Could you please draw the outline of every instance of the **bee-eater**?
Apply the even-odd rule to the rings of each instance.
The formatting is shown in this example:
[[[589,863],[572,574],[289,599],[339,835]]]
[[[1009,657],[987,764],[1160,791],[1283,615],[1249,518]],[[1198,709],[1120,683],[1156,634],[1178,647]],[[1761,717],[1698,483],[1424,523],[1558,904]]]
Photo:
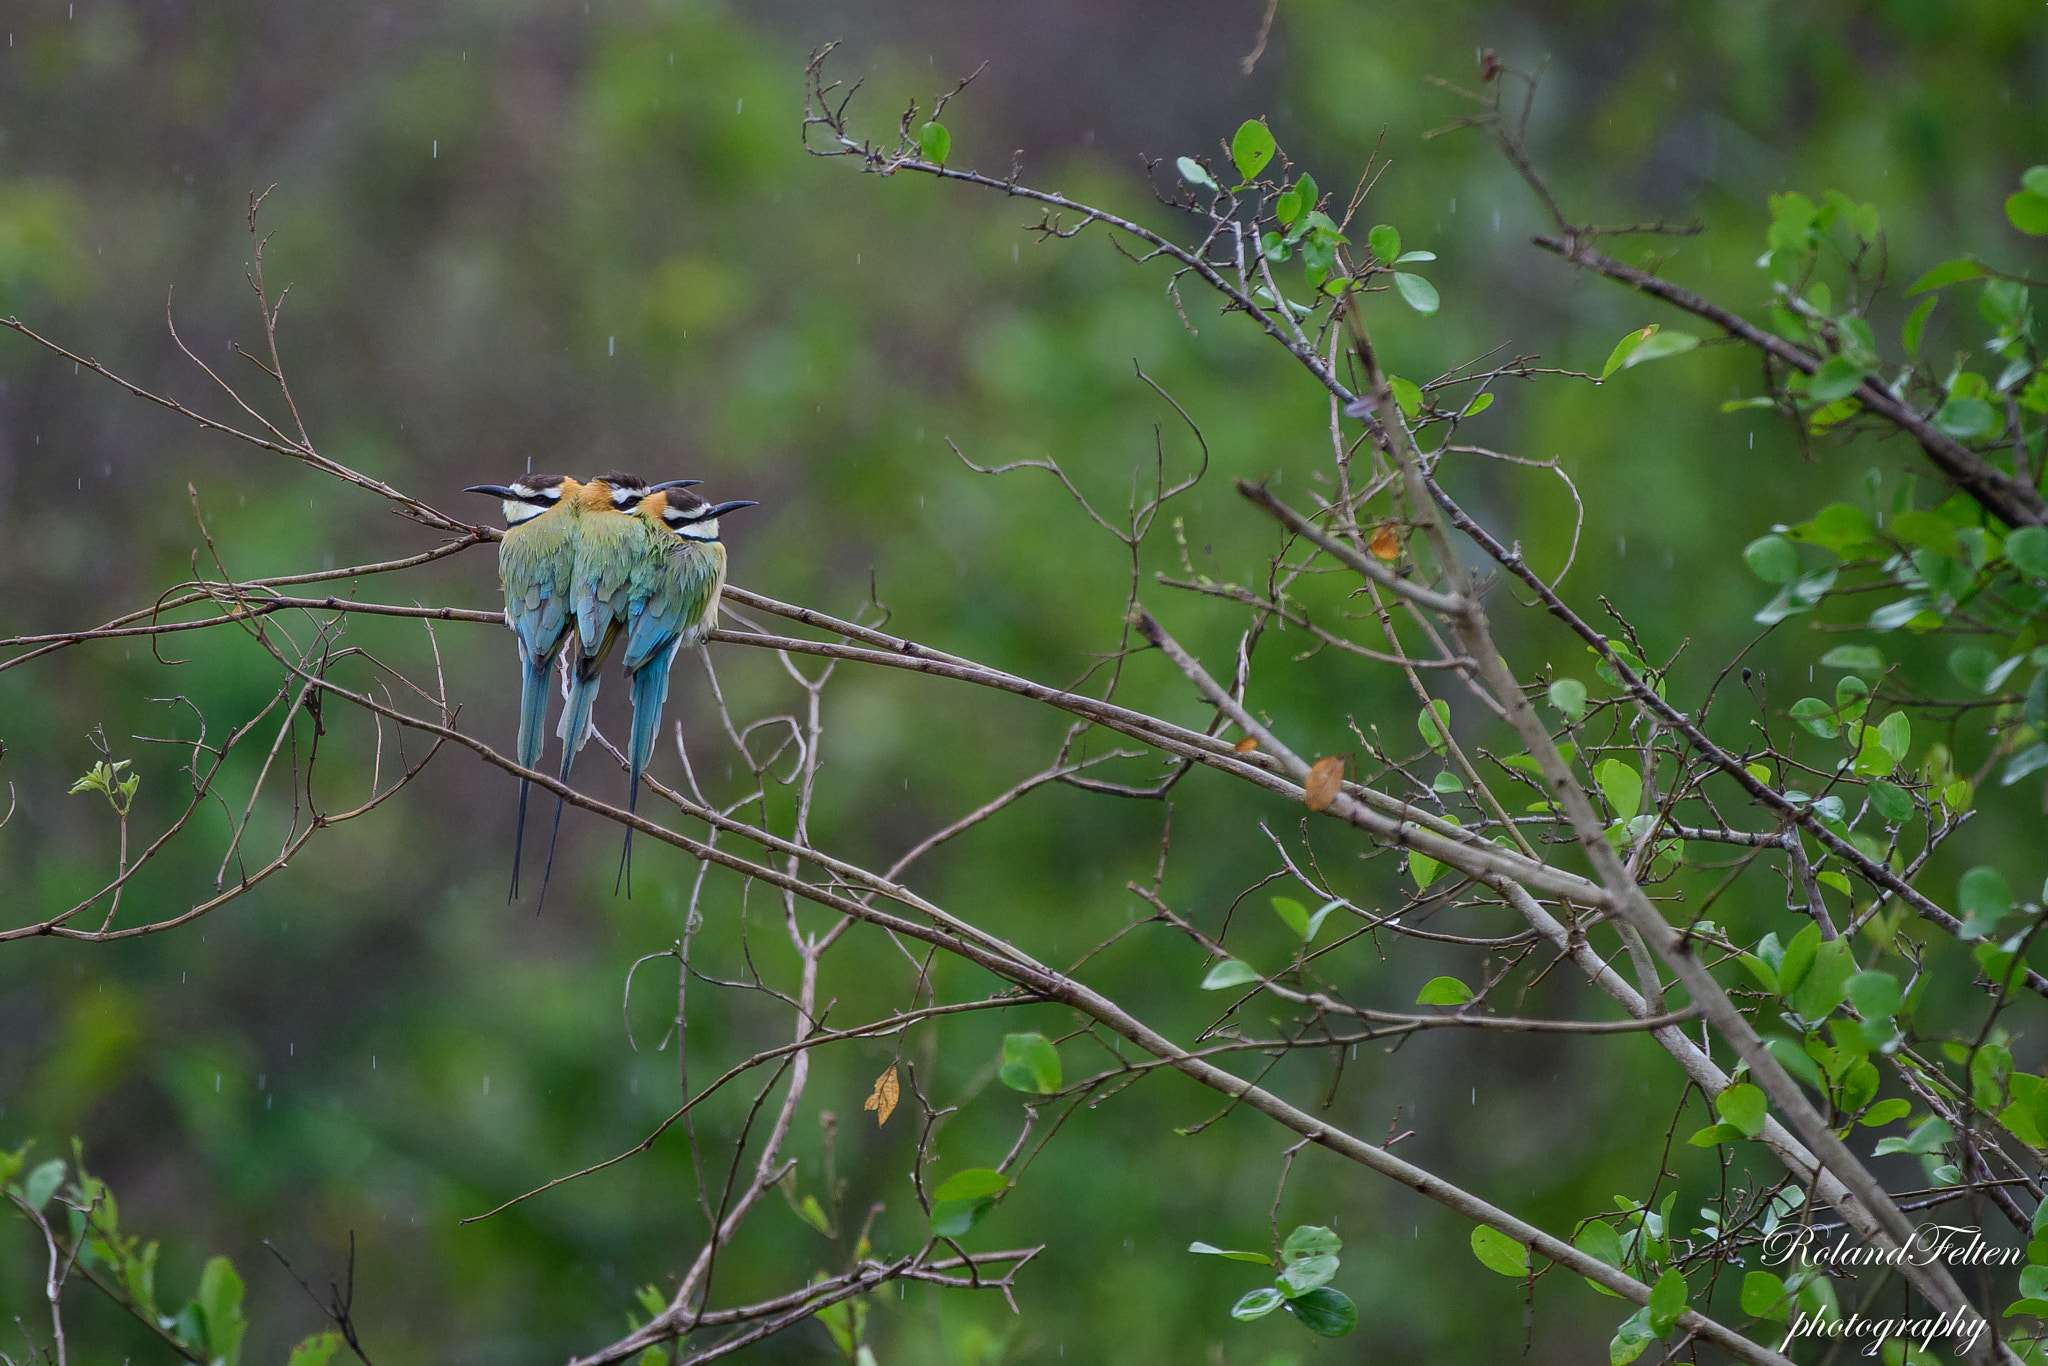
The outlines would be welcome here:
[[[695,481],[673,481],[654,486],[636,506],[635,517],[643,529],[643,550],[632,571],[625,606],[626,641],[623,662],[631,691],[633,717],[629,745],[629,813],[635,810],[642,776],[653,754],[673,663],[681,649],[699,644],[715,626],[728,558],[718,530],[721,515],[757,504],[743,499],[714,504],[682,489]],[[629,865],[632,830],[628,826],[620,871],[630,897]]]
[[[522,669],[517,758],[522,767],[535,768],[542,752],[548,695],[547,673],[571,635],[570,592],[574,563],[579,500],[584,486],[562,475],[527,475],[511,484],[473,486],[463,491],[501,498],[508,529],[501,542],[499,562],[508,625],[515,635]],[[522,778],[510,897],[516,898],[529,784]]]
[[[625,624],[627,597],[634,567],[644,553],[645,527],[632,513],[649,492],[645,481],[635,475],[612,473],[591,480],[579,486],[573,563],[568,590],[569,609],[574,621],[575,644],[568,657],[568,696],[558,731],[563,744],[559,780],[566,784],[575,756],[587,741],[602,668]],[[564,802],[559,797],[541,894],[544,902]]]

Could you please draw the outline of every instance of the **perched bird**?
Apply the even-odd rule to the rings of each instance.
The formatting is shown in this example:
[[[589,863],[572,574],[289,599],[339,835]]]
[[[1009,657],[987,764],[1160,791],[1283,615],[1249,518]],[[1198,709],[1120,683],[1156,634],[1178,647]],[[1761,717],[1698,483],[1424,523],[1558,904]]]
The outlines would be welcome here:
[[[548,697],[547,673],[571,635],[570,592],[575,556],[579,502],[584,486],[562,475],[528,475],[509,485],[479,485],[463,490],[501,498],[508,529],[501,542],[499,562],[508,625],[516,637],[522,672],[517,758],[522,767],[535,768],[541,754]],[[522,778],[510,897],[516,898],[529,784]]]
[[[641,520],[631,514],[650,492],[644,480],[634,475],[613,472],[583,483],[577,493],[573,564],[569,577],[568,602],[574,625],[574,645],[568,655],[568,696],[558,730],[563,745],[558,779],[566,784],[576,755],[587,741],[602,667],[625,626],[627,597],[635,567],[644,556],[647,532]],[[559,796],[541,893],[544,902],[564,802]],[[681,480],[664,487],[686,486],[697,481]]]
[[[758,504],[744,499],[714,504],[682,489],[696,481],[657,483],[636,506],[635,517],[643,529],[642,549],[632,569],[624,607],[626,638],[623,663],[630,687],[633,716],[629,745],[629,812],[635,811],[642,776],[653,754],[673,663],[681,649],[699,644],[716,625],[727,560],[718,525],[721,515]],[[628,880],[632,831],[627,828],[620,880]]]

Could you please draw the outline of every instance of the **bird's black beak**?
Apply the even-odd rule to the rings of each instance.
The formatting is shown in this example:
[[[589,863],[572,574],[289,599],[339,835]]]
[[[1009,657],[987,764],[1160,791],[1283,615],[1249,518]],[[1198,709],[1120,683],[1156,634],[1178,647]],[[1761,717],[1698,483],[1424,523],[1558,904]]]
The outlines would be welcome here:
[[[703,481],[693,479],[677,479],[654,484],[646,491],[649,494],[675,488],[682,488],[697,485]]]
[[[489,495],[504,500],[514,499],[517,495],[509,488],[501,486],[487,485],[467,487],[461,491]]]
[[[703,515],[707,518],[715,518],[735,510],[760,505],[754,500],[735,500],[714,505]]]

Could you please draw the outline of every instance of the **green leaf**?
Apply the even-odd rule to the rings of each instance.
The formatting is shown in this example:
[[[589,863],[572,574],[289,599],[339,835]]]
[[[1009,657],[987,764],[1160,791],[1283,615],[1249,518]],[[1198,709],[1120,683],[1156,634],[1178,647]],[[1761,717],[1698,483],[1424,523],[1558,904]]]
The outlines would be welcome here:
[[[2004,546],[2005,556],[2018,571],[2033,579],[2048,579],[2048,528],[2029,526],[2014,531],[2006,539]]]
[[[1843,645],[1830,650],[1820,658],[1821,666],[1850,671],[1859,675],[1876,675],[1883,671],[1886,657],[1878,647],[1863,645]]]
[[[957,1237],[966,1233],[993,1207],[995,1195],[1007,1189],[1010,1183],[1006,1176],[990,1169],[968,1169],[952,1176],[933,1193],[930,1226],[934,1236]]]
[[[1458,1006],[1475,999],[1472,991],[1458,978],[1447,976],[1439,976],[1429,980],[1422,988],[1416,999],[1417,1004],[1427,1005]]]
[[[1867,787],[1871,805],[1884,820],[1894,825],[1909,820],[1915,810],[1912,796],[1904,788],[1885,780],[1872,780]]]
[[[1873,1150],[1875,1157],[1899,1153],[1925,1155],[1934,1153],[1953,1140],[1953,1131],[1945,1122],[1936,1117],[1929,1117],[1904,1137],[1881,1138]]]
[[[1845,355],[1835,355],[1824,362],[1812,377],[1809,394],[1818,403],[1831,403],[1847,397],[1859,388],[1868,373],[1867,368]]]
[[[1996,414],[1989,404],[1978,398],[1950,398],[1936,411],[1934,425],[1945,434],[1959,440],[1970,440],[1990,432],[1996,421]]]
[[[1353,1301],[1342,1292],[1329,1287],[1320,1287],[1287,1302],[1286,1308],[1308,1329],[1320,1337],[1338,1337],[1350,1332],[1356,1327],[1358,1312]]]
[[[796,1207],[796,1212],[801,1219],[823,1235],[830,1236],[831,1226],[829,1219],[815,1195],[806,1193]]]
[[[1849,940],[1839,938],[1818,946],[1810,969],[1792,992],[1791,1004],[1800,1017],[1808,1021],[1817,1021],[1824,1018],[1846,999],[1848,981],[1857,969]]]
[[[1002,1063],[998,1074],[1000,1082],[1014,1090],[1043,1095],[1055,1093],[1060,1089],[1062,1077],[1061,1061],[1055,1046],[1039,1032],[1006,1034],[1002,1047]]]
[[[950,133],[943,125],[935,121],[924,123],[919,131],[919,144],[921,152],[927,161],[941,165],[945,164],[950,152]]]
[[[1342,1239],[1330,1228],[1323,1226],[1301,1225],[1292,1230],[1282,1244],[1281,1252],[1283,1261],[1290,1263],[1305,1258],[1337,1255],[1342,1249]]]
[[[32,1169],[22,1184],[23,1197],[30,1208],[39,1211],[46,1205],[62,1183],[66,1173],[66,1164],[62,1158],[52,1158]]]
[[[1188,1252],[1218,1256],[1228,1259],[1265,1265],[1272,1265],[1272,1258],[1265,1254],[1253,1251],[1232,1250],[1219,1248],[1201,1241],[1197,1241],[1190,1244]]]
[[[1394,281],[1398,291],[1406,303],[1415,311],[1426,316],[1435,314],[1440,308],[1440,298],[1437,290],[1425,277],[1407,272],[1394,272]]]
[[[1661,329],[1641,341],[1623,362],[1623,369],[1632,368],[1636,365],[1690,351],[1700,345],[1700,339],[1695,335],[1675,330]]]
[[[1321,906],[1309,916],[1303,938],[1305,942],[1313,942],[1317,935],[1323,922],[1332,912],[1346,904],[1343,898],[1334,898]]]
[[[1940,299],[1936,294],[1927,298],[1914,308],[1902,328],[1901,336],[1902,344],[1908,354],[1917,357],[1926,322]]]
[[[2018,752],[2009,760],[2000,780],[2001,786],[2009,786],[2043,768],[2048,768],[2048,742],[2038,742]]]
[[[1603,367],[1600,378],[1604,381],[1624,367],[1635,350],[1659,330],[1658,325],[1653,324],[1627,334],[1615,345]]]
[[[1409,850],[1407,861],[1408,871],[1417,884],[1418,889],[1425,889],[1440,877],[1445,866],[1437,860],[1426,855],[1417,850]]]
[[[1291,1262],[1275,1283],[1289,1299],[1296,1299],[1325,1285],[1334,1278],[1340,1268],[1340,1259],[1332,1254],[1300,1258]]]
[[[1402,255],[1400,234],[1396,228],[1387,224],[1380,224],[1373,227],[1368,234],[1368,244],[1375,256],[1384,263],[1391,265]]]
[[[1833,739],[1839,732],[1840,726],[1835,719],[1835,709],[1822,699],[1808,697],[1795,702],[1787,713],[1806,730],[1820,738]]]
[[[1308,936],[1308,913],[1306,908],[1297,901],[1290,898],[1276,896],[1271,899],[1272,907],[1281,920],[1298,936],[1306,940]]]
[[[1902,710],[1896,710],[1885,717],[1877,729],[1879,746],[1895,765],[1903,763],[1910,747],[1911,737],[1911,724],[1909,715]]]
[[[1665,1271],[1654,1284],[1647,1307],[1649,1316],[1649,1325],[1654,1335],[1661,1336],[1671,1331],[1685,1310],[1688,1297],[1688,1289],[1685,1278],[1678,1269],[1672,1268]]]
[[[1715,1108],[1722,1118],[1748,1138],[1755,1138],[1762,1132],[1767,1112],[1767,1098],[1761,1089],[1749,1083],[1738,1083],[1725,1089],[1715,1097]]]
[[[1640,809],[1642,790],[1641,779],[1634,768],[1621,760],[1609,758],[1594,766],[1593,776],[1611,808],[1622,822],[1632,820]]]
[[[1789,1315],[1789,1298],[1782,1280],[1775,1274],[1763,1271],[1750,1271],[1745,1274],[1740,1291],[1740,1305],[1743,1312],[1754,1317],[1783,1321]]]
[[[1260,980],[1260,974],[1249,965],[1235,958],[1226,958],[1214,966],[1205,976],[1199,986],[1204,990],[1220,990]]]
[[[1744,563],[1758,578],[1770,583],[1786,583],[1798,576],[1800,568],[1797,551],[1793,544],[1783,536],[1770,534],[1750,542],[1741,553]]]
[[[1847,985],[1849,999],[1859,1014],[1867,1021],[1890,1020],[1903,1008],[1903,994],[1898,980],[1890,973],[1874,970],[1858,972],[1850,978]]]
[[[1233,138],[1230,149],[1233,162],[1243,181],[1250,181],[1264,168],[1273,157],[1276,147],[1273,135],[1264,123],[1256,120],[1247,120],[1239,128]]]
[[[1389,388],[1404,416],[1411,421],[1420,414],[1422,401],[1422,391],[1415,383],[1399,377],[1389,375],[1388,382]]]
[[[227,1257],[215,1255],[203,1268],[196,1299],[205,1328],[205,1343],[213,1357],[229,1366],[236,1366],[246,1325],[242,1312],[244,1284]]]
[[[1474,1228],[1470,1240],[1473,1253],[1483,1265],[1501,1275],[1518,1279],[1529,1273],[1529,1255],[1526,1246],[1504,1233],[1489,1226],[1482,1225]]]
[[[2048,165],[2035,165],[2024,172],[2021,179],[2023,189],[2039,195],[2048,196]]]
[[[997,1194],[1009,1188],[1010,1180],[1003,1173],[990,1169],[966,1169],[951,1176],[933,1192],[933,1200],[951,1200],[970,1199]]]
[[[1435,775],[1431,784],[1432,791],[1444,795],[1462,793],[1467,789],[1464,779],[1456,773],[1446,770]]]
[[[1474,416],[1484,411],[1494,403],[1494,395],[1489,392],[1483,392],[1474,397],[1459,416],[1466,418]]]
[[[1966,937],[1980,937],[1989,933],[1999,919],[2011,912],[2013,900],[2008,881],[1997,868],[1986,865],[1972,868],[1963,874],[1958,887],[1958,907],[1965,915],[1964,933]]]
[[[286,1366],[327,1366],[343,1344],[343,1339],[340,1333],[330,1331],[305,1338],[293,1348]]]
[[[1655,1338],[1648,1327],[1648,1311],[1645,1306],[1618,1326],[1609,1346],[1610,1366],[1625,1366],[1636,1359]]]
[[[1198,162],[1191,157],[1183,156],[1177,159],[1176,166],[1182,178],[1192,184],[1213,190],[1220,188],[1207,170]]]
[[[1561,678],[1552,682],[1548,690],[1548,699],[1551,705],[1568,719],[1577,720],[1584,714],[1587,702],[1587,690],[1583,682],[1570,678]]]
[[[1286,1302],[1281,1292],[1273,1287],[1262,1287],[1245,1294],[1230,1310],[1231,1316],[1240,1321],[1252,1321],[1266,1316]]]
[[[1436,699],[1419,712],[1417,722],[1418,730],[1427,745],[1433,750],[1441,752],[1446,748],[1449,723],[1449,704],[1441,699]]]
[[[2008,219],[2019,230],[2030,235],[2048,235],[2048,194],[2028,189],[2009,196],[2005,202],[2005,208]]]
[[[1934,266],[1905,291],[1908,296],[1965,280],[1980,278],[1985,274],[1983,266],[1972,260],[1957,259]]]
[[[1868,1127],[1880,1127],[1906,1117],[1910,1110],[1910,1102],[1902,1098],[1895,1097],[1876,1102],[1865,1111],[1860,1122]]]
[[[1396,257],[1393,263],[1398,264],[1432,262],[1438,259],[1437,254],[1431,251],[1423,250],[1409,250]]]
[[[1620,1268],[1625,1258],[1620,1237],[1610,1224],[1598,1219],[1588,1222],[1575,1238],[1572,1245],[1580,1251],[1610,1266]],[[1585,1278],[1587,1284],[1600,1293],[1612,1297],[1619,1297],[1618,1293],[1590,1278]]]

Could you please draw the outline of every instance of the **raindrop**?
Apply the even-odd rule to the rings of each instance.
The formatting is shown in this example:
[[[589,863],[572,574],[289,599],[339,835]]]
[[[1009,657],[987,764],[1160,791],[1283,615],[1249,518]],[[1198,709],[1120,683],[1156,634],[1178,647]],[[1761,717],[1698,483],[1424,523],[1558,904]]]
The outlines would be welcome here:
[[[1449,202],[1449,211],[1454,215],[1457,210],[1457,201],[1455,197],[1452,197]]]
[[[1497,208],[1493,213],[1493,227],[1495,231],[1499,231],[1501,226],[1501,216],[1500,212]]]
[[[259,1074],[258,1081],[258,1089],[264,1091],[267,1079],[265,1074]]]
[[[1748,445],[1750,449],[1754,449],[1754,429],[1748,435]]]
[[[743,110],[743,97],[736,101],[736,115],[741,113]]]
[[[608,342],[607,351],[608,357],[615,356],[615,344],[616,340],[615,336],[608,336]]]
[[[265,1107],[267,1111],[273,1107],[274,1099],[274,1095],[266,1095],[266,1103]]]
[[[216,1083],[215,1088],[217,1095],[221,1090],[221,1074],[216,1074]]]
[[[1018,243],[1013,242],[1013,262],[1020,261],[1020,248]]]
[[[372,1067],[375,1071],[377,1066],[376,1055],[372,1055]]]
[[[862,253],[856,253],[856,266],[860,265],[862,260]]]
[[[490,1091],[490,1077],[486,1074],[482,1079],[482,1091],[483,1095],[488,1096]]]

